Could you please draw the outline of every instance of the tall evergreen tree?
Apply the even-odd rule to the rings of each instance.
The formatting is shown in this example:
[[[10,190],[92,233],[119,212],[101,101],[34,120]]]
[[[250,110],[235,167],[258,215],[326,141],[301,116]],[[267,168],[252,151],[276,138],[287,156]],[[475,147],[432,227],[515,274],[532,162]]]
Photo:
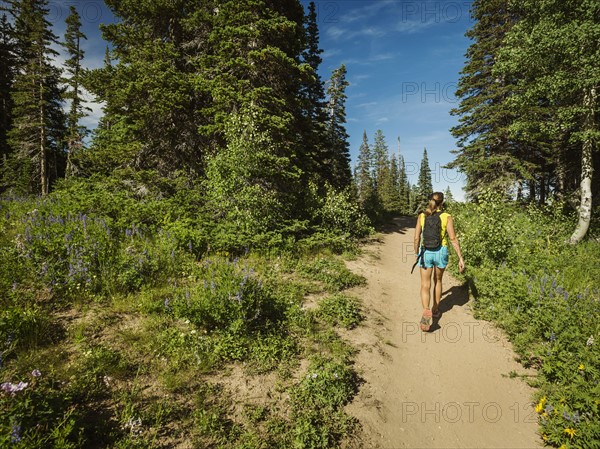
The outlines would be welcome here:
[[[433,190],[431,172],[428,159],[427,152],[425,147],[420,167],[418,182],[417,187],[416,206],[417,211],[425,208],[428,202],[428,200]]]
[[[84,79],[85,87],[104,103],[104,117],[97,131],[91,147],[86,153],[82,168],[88,171],[112,172],[116,168],[127,167],[136,170],[154,169],[167,178],[182,171],[191,174],[200,173],[201,153],[208,144],[198,138],[198,129],[203,123],[196,113],[201,98],[196,94],[192,76],[196,71],[188,57],[194,52],[190,36],[184,31],[184,25],[189,22],[198,2],[171,1],[161,0],[144,3],[129,1],[105,0],[107,5],[119,21],[101,26],[104,38],[111,43],[111,57],[115,62],[90,72]],[[209,26],[193,23],[195,32],[206,36]]]
[[[457,139],[456,159],[449,164],[449,168],[456,168],[465,173],[467,181],[466,190],[473,197],[482,187],[496,187],[507,190],[517,181],[528,177],[531,169],[530,159],[522,144],[509,136],[508,128],[514,117],[507,106],[507,100],[514,89],[514,78],[507,76],[498,77],[493,70],[506,35],[514,24],[516,16],[510,5],[509,0],[475,0],[471,7],[471,15],[475,22],[473,26],[466,34],[473,42],[466,53],[467,61],[463,69],[456,94],[461,100],[459,106],[452,110],[452,114],[459,116],[459,125],[450,130]]]
[[[373,179],[379,202],[384,212],[394,212],[397,207],[397,189],[392,178],[394,176],[392,172],[393,168],[390,160],[389,151],[385,138],[381,130],[377,130],[375,134],[373,148]]]
[[[375,134],[372,152],[373,156],[373,176],[376,188],[379,192],[381,186],[385,183],[385,177],[387,176],[389,167],[389,150],[382,131],[378,129]]]
[[[4,13],[0,19],[0,59],[2,63],[0,66],[0,171],[5,164],[10,151],[7,139],[7,135],[12,126],[12,112],[13,102],[11,96],[11,91],[14,79],[16,68],[16,57],[15,50],[14,30],[5,13]]]
[[[579,180],[579,221],[570,241],[575,244],[584,237],[589,227],[592,210],[592,181],[594,152],[600,137],[597,114],[600,109],[597,98],[600,85],[600,45],[600,5],[595,0],[571,1],[545,0],[527,0],[519,3],[520,20],[507,35],[506,44],[500,53],[496,76],[519,76],[519,82],[511,103],[514,108],[515,118],[511,129],[516,133],[530,130],[531,116],[543,119],[538,127],[539,141],[548,144],[552,154],[558,154],[558,177],[564,177],[569,168],[566,162],[572,159],[572,155],[579,155],[579,169],[573,177],[575,186]],[[535,114],[522,115],[524,111],[540,111]],[[542,178],[541,191],[545,190],[546,180]],[[565,185],[567,180],[558,183]]]
[[[84,106],[81,89],[81,85],[84,72],[81,62],[84,57],[84,52],[81,46],[81,40],[87,38],[81,30],[81,20],[79,14],[74,6],[70,6],[70,13],[66,20],[67,26],[63,44],[69,56],[64,65],[67,76],[64,80],[67,86],[67,90],[64,95],[64,98],[70,101],[70,108],[67,117],[67,154],[66,177],[72,174],[77,170],[73,163],[73,157],[83,146],[83,139],[87,133],[87,129],[79,124],[81,119],[87,115],[85,111],[90,109]]]
[[[12,99],[14,103],[12,128],[8,134],[8,142],[13,151],[4,172],[4,182],[24,193],[34,193],[47,194],[52,181],[64,175],[64,137],[65,129],[64,114],[62,110],[62,92],[59,87],[61,72],[49,61],[58,54],[50,46],[58,43],[57,37],[52,33],[50,23],[45,19],[48,13],[47,0],[19,0],[12,3],[11,12],[15,20],[15,33],[18,57],[17,62],[18,71],[14,80],[12,92]]]
[[[372,174],[372,155],[368,140],[366,130],[363,133],[363,139],[359,151],[355,177],[358,193],[358,200],[363,209],[368,210],[369,208],[369,204],[373,202],[373,197],[376,196]]]
[[[406,167],[404,158],[401,154],[399,157],[399,166],[398,187],[400,202],[400,212],[403,214],[410,214],[413,209],[411,209],[410,192],[410,185],[406,171]]]
[[[455,201],[451,190],[449,186],[448,186],[444,192],[444,201],[447,205],[451,204]]]
[[[303,87],[304,93],[307,99],[307,115],[309,119],[319,122],[324,123],[325,89],[318,70],[322,61],[321,55],[323,52],[319,45],[319,30],[318,28],[316,6],[312,0],[308,6],[308,12],[305,17],[306,41],[305,48],[302,54],[302,61],[308,65],[312,70],[308,81]]]
[[[401,210],[401,201],[399,187],[399,168],[397,159],[395,153],[390,157],[389,174],[385,180],[382,193],[383,203],[384,209],[389,213],[398,214]]]
[[[349,84],[346,78],[346,67],[342,64],[339,68],[333,71],[327,90],[327,130],[329,138],[328,143],[331,147],[331,162],[332,184],[339,188],[344,188],[350,185],[351,179],[350,159],[348,137],[345,127],[346,119],[346,115],[345,102],[347,97],[345,91]]]
[[[303,165],[303,170],[311,172],[320,179],[317,184],[323,184],[322,180],[333,183],[331,146],[328,141],[328,134],[326,126],[327,121],[324,83],[319,74],[319,68],[322,62],[321,55],[323,51],[319,45],[319,30],[317,20],[317,10],[314,2],[309,2],[308,11],[304,18],[305,38],[305,45],[301,57],[304,66],[303,70],[304,76],[301,88],[301,99],[304,105],[303,124],[303,132],[305,136],[303,154],[306,160]]]

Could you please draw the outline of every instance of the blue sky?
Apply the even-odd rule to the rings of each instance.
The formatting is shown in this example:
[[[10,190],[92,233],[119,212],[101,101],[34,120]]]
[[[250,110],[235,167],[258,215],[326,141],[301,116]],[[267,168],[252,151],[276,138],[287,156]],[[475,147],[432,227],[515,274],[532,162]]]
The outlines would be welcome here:
[[[397,152],[400,136],[400,150],[405,158],[411,181],[415,183],[424,147],[428,152],[434,189],[443,190],[449,186],[457,198],[462,199],[463,175],[441,167],[454,158],[450,151],[455,148],[455,141],[448,130],[457,123],[457,118],[449,115],[450,109],[458,104],[454,94],[469,42],[464,34],[473,24],[469,14],[470,1],[430,0],[405,1],[401,0],[316,0],[320,35],[320,46],[324,50],[320,76],[327,81],[333,70],[345,63],[350,84],[347,90],[347,128],[354,165],[364,130],[372,144],[374,133],[381,128],[391,152]],[[115,20],[101,0],[50,0],[48,18],[54,25],[55,32],[62,40],[69,6],[74,4],[82,17],[83,29],[89,39],[82,44],[86,52],[85,65],[91,68],[102,66],[105,45],[97,25]],[[83,124],[93,128],[101,114],[101,105],[90,105],[93,111]],[[305,7],[309,1],[301,0]]]
[[[412,181],[416,182],[423,150],[426,146],[435,190],[443,190],[449,186],[456,198],[463,199],[464,178],[460,173],[441,168],[454,158],[450,151],[455,148],[455,140],[448,131],[458,120],[448,112],[458,104],[454,94],[470,41],[463,35],[473,24],[469,14],[471,1],[448,1],[352,0],[338,1],[316,0],[323,61],[321,75],[324,79],[328,79],[332,71],[343,63],[347,67],[350,85],[347,89],[347,130],[350,137],[351,152],[354,163],[365,131],[371,144],[376,130],[381,129],[391,152],[397,152],[400,136],[400,152],[404,156]]]

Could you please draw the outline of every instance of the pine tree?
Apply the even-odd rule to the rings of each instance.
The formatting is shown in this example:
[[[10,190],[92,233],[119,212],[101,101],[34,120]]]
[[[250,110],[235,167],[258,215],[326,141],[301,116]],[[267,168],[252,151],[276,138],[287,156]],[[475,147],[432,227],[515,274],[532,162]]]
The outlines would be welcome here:
[[[85,75],[81,63],[85,53],[81,47],[81,39],[87,39],[85,35],[81,32],[81,20],[79,14],[74,6],[70,6],[70,13],[66,20],[67,26],[64,45],[69,57],[65,62],[65,70],[68,76],[64,80],[67,86],[67,90],[64,95],[64,98],[70,101],[70,108],[67,117],[67,154],[66,177],[76,172],[76,168],[73,163],[73,157],[83,146],[83,139],[87,133],[86,128],[80,125],[81,118],[85,117],[87,108],[83,105],[81,89],[82,77]]]
[[[333,71],[327,90],[327,122],[326,126],[328,135],[328,143],[331,148],[331,181],[334,186],[340,188],[344,188],[350,185],[351,180],[350,159],[348,137],[345,127],[346,119],[346,114],[345,105],[346,97],[345,90],[349,84],[346,78],[346,67],[342,64],[339,68]]]
[[[452,204],[455,201],[451,190],[449,186],[448,186],[444,192],[444,202],[448,205]]]
[[[384,187],[384,197],[387,201],[383,203],[384,208],[388,213],[397,214],[401,212],[401,201],[399,187],[399,168],[397,159],[395,154],[391,155],[389,169],[389,175],[386,180]]]
[[[309,80],[303,88],[304,94],[307,100],[307,117],[311,120],[324,123],[325,92],[323,83],[318,71],[322,60],[321,55],[323,52],[319,45],[319,31],[317,21],[316,5],[312,0],[308,6],[308,12],[305,17],[306,43],[305,48],[302,54],[302,61],[310,67],[311,71]]]
[[[399,166],[398,187],[400,202],[400,213],[405,214],[411,214],[414,209],[411,208],[410,190],[411,192],[410,184],[408,180],[404,158],[401,154],[399,157]]]
[[[14,30],[8,19],[6,14],[3,14],[0,20],[0,59],[2,63],[0,66],[0,171],[2,170],[11,151],[10,147],[7,140],[7,133],[12,127],[12,114],[13,102],[11,96],[11,91],[14,80],[16,69],[16,57],[15,50]]]
[[[381,130],[377,130],[374,137],[374,141],[372,153],[373,155],[373,173],[372,175],[375,181],[375,187],[378,192],[385,182],[385,177],[387,176],[389,165],[389,150],[382,131]]]
[[[416,205],[415,210],[422,210],[427,206],[429,198],[433,190],[431,172],[428,159],[427,151],[425,147],[423,154],[420,169],[417,187]]]
[[[18,71],[15,77],[12,90],[13,110],[13,125],[8,134],[8,142],[13,150],[4,172],[4,182],[22,192],[47,194],[52,181],[64,175],[64,147],[65,121],[62,109],[62,93],[59,87],[61,73],[49,60],[58,54],[50,46],[58,43],[57,37],[51,32],[50,24],[45,17],[48,12],[46,0],[20,0],[12,3],[11,13],[15,19],[15,34],[18,58],[17,63]]]
[[[359,203],[363,209],[368,210],[369,206],[376,194],[374,187],[374,181],[372,175],[372,156],[366,132],[365,130],[363,133],[363,140],[359,149],[358,162],[355,175],[358,192],[358,199]]]
[[[579,170],[575,172],[571,183],[573,191],[579,185],[579,221],[570,241],[575,244],[584,237],[589,227],[592,211],[593,186],[592,181],[594,152],[600,137],[597,114],[599,108],[597,99],[600,82],[598,43],[600,36],[600,7],[597,1],[591,0],[558,2],[554,0],[527,0],[519,3],[520,20],[508,33],[505,46],[500,50],[497,76],[518,76],[520,81],[511,102],[515,116],[512,128],[516,133],[531,130],[531,117],[540,119],[541,124],[536,129],[541,141],[554,158],[549,158],[547,154],[541,154],[542,163],[549,166],[554,162],[557,166],[558,185],[563,187],[567,184],[566,175],[570,168],[567,162],[573,160],[573,154],[578,156]],[[542,194],[547,188],[547,167],[541,167],[534,174]]]
[[[104,117],[97,131],[90,149],[86,151],[82,167],[86,172],[95,171],[111,173],[116,169],[125,167],[137,170],[154,170],[164,177],[171,177],[183,171],[191,176],[201,173],[202,152],[209,144],[199,138],[198,129],[203,123],[197,113],[200,99],[195,92],[193,78],[196,71],[186,52],[193,53],[191,38],[184,30],[184,23],[194,27],[196,35],[206,36],[210,24],[191,23],[191,14],[196,2],[185,4],[184,0],[171,2],[163,0],[144,4],[130,0],[106,0],[118,22],[100,25],[104,38],[111,43],[111,54],[106,55],[115,62],[92,71],[84,78],[84,87],[95,95],[97,101],[104,103]],[[190,46],[189,50],[183,47],[187,42]]]
[[[510,8],[508,0],[474,0],[471,9],[471,14],[476,23],[466,34],[473,42],[466,53],[467,61],[463,69],[456,94],[461,100],[459,106],[452,110],[452,114],[460,117],[458,126],[452,128],[451,132],[457,139],[458,150],[454,152],[458,157],[447,166],[458,169],[466,174],[467,182],[466,191],[474,197],[484,187],[496,187],[507,191],[516,181],[528,178],[531,168],[527,154],[522,143],[510,137],[508,129],[514,118],[507,105],[507,101],[514,89],[514,78],[506,76],[499,77],[492,72],[505,37],[515,22],[515,13]]]
[[[317,12],[315,2],[309,2],[308,11],[304,18],[305,38],[305,45],[300,59],[304,65],[303,71],[304,77],[301,88],[301,96],[304,112],[302,116],[304,141],[302,153],[305,159],[303,166],[304,171],[311,172],[317,179],[317,185],[324,185],[324,181],[333,183],[332,164],[333,155],[331,149],[331,145],[328,141],[327,120],[324,84],[319,74],[319,68],[322,62],[321,55],[323,51],[319,45],[319,31],[317,21]]]

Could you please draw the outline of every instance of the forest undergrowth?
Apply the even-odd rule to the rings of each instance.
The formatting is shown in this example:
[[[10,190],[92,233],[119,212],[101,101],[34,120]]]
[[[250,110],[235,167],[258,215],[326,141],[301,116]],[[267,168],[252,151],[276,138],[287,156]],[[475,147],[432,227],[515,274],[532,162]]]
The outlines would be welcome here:
[[[342,410],[355,393],[360,380],[353,368],[353,349],[337,335],[336,327],[355,327],[362,319],[359,301],[341,292],[365,281],[345,268],[344,259],[356,256],[356,235],[366,235],[371,231],[341,195],[329,195],[316,206],[313,220],[261,235],[234,235],[203,211],[198,190],[184,188],[169,196],[114,179],[70,181],[44,199],[4,198],[0,204],[0,258],[0,294],[3,302],[0,314],[0,446],[19,448],[149,448],[174,447],[233,448],[335,448],[351,435],[357,423]],[[259,386],[255,395],[237,396],[230,374],[240,371],[245,382]],[[305,307],[305,297],[310,294],[321,302],[316,308]],[[322,218],[336,215],[335,229]]]
[[[523,366],[537,369],[537,377],[527,379],[537,390],[534,409],[539,416],[541,438],[547,445],[564,448],[600,448],[600,291],[598,283],[600,276],[600,227],[594,222],[586,240],[576,245],[566,244],[577,218],[564,213],[564,205],[557,203],[540,208],[536,205],[526,205],[504,200],[497,195],[485,194],[478,203],[454,204],[452,209],[465,259],[468,267],[462,278],[469,286],[476,317],[493,321],[506,331]]]

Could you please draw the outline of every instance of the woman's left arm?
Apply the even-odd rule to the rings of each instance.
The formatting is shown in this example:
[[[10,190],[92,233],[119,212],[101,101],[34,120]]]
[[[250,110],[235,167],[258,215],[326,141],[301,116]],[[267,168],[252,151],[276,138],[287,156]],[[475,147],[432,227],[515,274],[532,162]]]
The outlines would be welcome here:
[[[421,229],[420,214],[417,218],[416,227],[415,225],[414,244],[414,248],[415,254],[419,254],[419,247],[421,235]]]

